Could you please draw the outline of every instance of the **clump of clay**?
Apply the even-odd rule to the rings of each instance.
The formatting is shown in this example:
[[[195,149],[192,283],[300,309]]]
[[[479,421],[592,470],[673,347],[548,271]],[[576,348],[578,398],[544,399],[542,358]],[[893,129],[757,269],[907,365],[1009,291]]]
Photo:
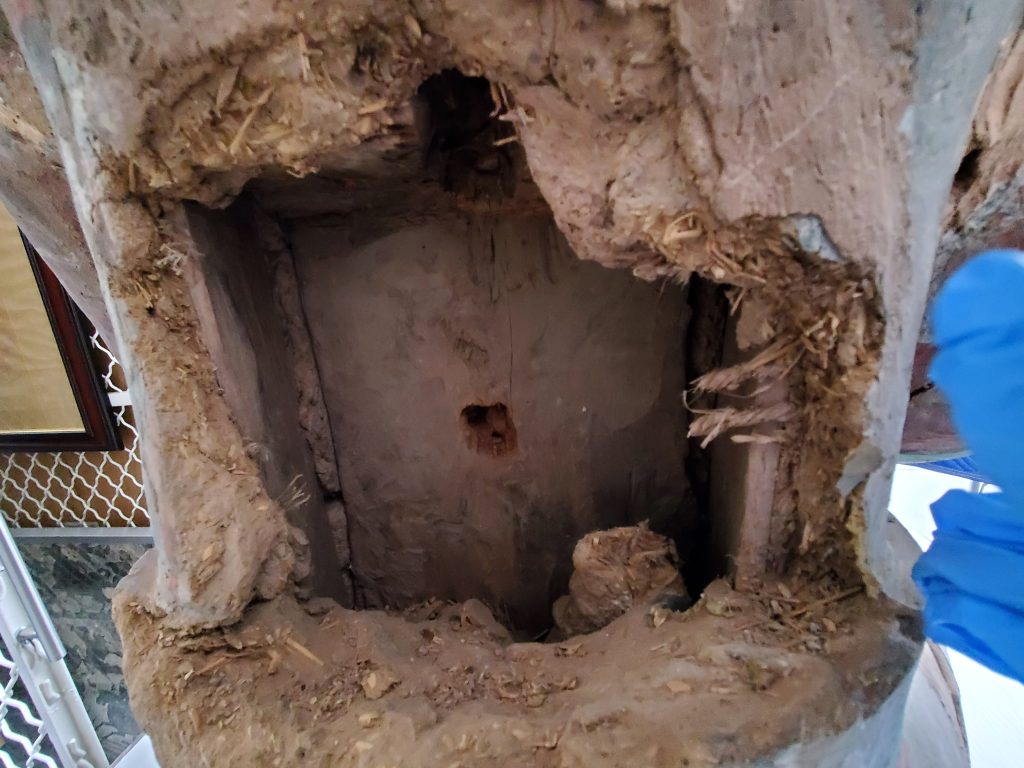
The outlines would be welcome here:
[[[576,544],[573,554],[574,571],[569,584],[569,594],[557,599],[553,608],[556,635],[565,636],[592,632],[605,626],[637,604],[662,596],[688,597],[679,572],[679,558],[674,544],[665,537],[651,531],[645,522],[636,526],[616,528],[587,534]]]

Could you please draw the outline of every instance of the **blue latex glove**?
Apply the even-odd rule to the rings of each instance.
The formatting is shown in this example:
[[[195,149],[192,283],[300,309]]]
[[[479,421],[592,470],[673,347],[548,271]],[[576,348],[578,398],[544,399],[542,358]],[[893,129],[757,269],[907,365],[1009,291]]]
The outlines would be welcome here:
[[[937,528],[932,545],[915,566],[913,576],[925,597],[925,634],[1007,676],[1024,681],[1024,423],[1024,253],[1017,251],[988,251],[971,260],[951,277],[935,299],[933,315],[934,340],[939,350],[932,364],[931,377],[950,402],[953,422],[971,450],[980,469],[1003,489],[1003,493],[981,495],[952,490],[931,506]]]

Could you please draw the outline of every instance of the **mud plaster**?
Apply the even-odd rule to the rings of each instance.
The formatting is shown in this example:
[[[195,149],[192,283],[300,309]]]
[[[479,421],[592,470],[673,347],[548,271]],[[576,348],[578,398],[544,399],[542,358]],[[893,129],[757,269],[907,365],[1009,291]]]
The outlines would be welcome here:
[[[243,676],[244,684],[204,687],[196,700],[166,694],[199,672],[177,665],[190,646],[172,630],[235,622],[253,595],[282,595],[292,558],[282,509],[271,502],[217,387],[210,359],[178,275],[154,270],[181,198],[223,204],[251,177],[281,167],[301,175],[337,156],[382,154],[400,145],[405,106],[424,76],[451,65],[505,84],[512,103],[506,104],[536,183],[578,257],[630,268],[646,278],[684,279],[692,272],[760,295],[771,307],[776,337],[794,344],[782,367],[796,416],[782,452],[776,498],[794,574],[815,585],[856,582],[879,562],[887,462],[897,447],[901,407],[891,393],[904,391],[923,292],[915,293],[915,270],[930,263],[930,222],[937,220],[942,173],[918,178],[914,169],[949,157],[973,86],[960,87],[950,109],[928,64],[953,49],[930,22],[959,4],[928,6],[921,21],[902,3],[877,2],[851,13],[809,2],[736,6],[631,3],[628,15],[593,3],[313,3],[285,8],[267,1],[210,9],[205,3],[183,2],[171,10],[149,6],[88,15],[59,2],[39,9],[4,3],[54,125],[140,410],[148,483],[161,520],[160,563],[148,557],[119,593],[121,632],[140,643],[127,665],[135,704],[166,762],[185,752],[201,765],[265,747],[284,764],[308,760],[309,750],[344,750],[349,762],[373,764],[374,739],[320,736],[317,716],[283,713],[268,665]],[[747,727],[722,713],[729,735],[709,746],[705,762],[752,760],[807,734],[785,728],[773,698],[766,728]],[[813,211],[846,262],[830,263],[792,232],[790,215]],[[637,633],[630,631],[612,667],[594,664],[603,697],[623,690],[622,662],[661,662],[635,653]],[[832,689],[830,703],[857,701],[869,712],[898,686],[875,686],[869,672],[849,691]],[[407,653],[410,624],[390,620],[370,630],[375,646]],[[884,600],[860,601],[868,640],[880,641],[892,628]],[[244,616],[285,631],[296,610],[287,595]],[[490,723],[474,706],[438,719],[457,749],[468,721]],[[683,686],[657,734],[671,742],[691,711]],[[514,729],[477,763],[502,763],[522,746]],[[685,623],[691,643],[744,625]],[[271,733],[263,742],[221,731],[257,721]],[[317,644],[303,683],[322,680],[326,653]],[[411,746],[415,730],[405,721],[379,743]],[[828,711],[816,701],[797,700],[791,723]],[[567,740],[560,758],[578,749],[605,749],[596,735]],[[859,716],[850,710],[819,723],[824,731],[847,728]],[[380,614],[338,615],[340,635]],[[358,690],[398,691],[383,672]],[[651,747],[647,713],[628,722]],[[235,720],[206,719],[211,710],[246,708]],[[275,694],[252,704],[255,674]],[[355,735],[361,720],[341,717],[330,726]],[[929,109],[927,124],[907,119],[909,107]],[[550,733],[528,748],[531,765],[548,742]],[[892,654],[900,678],[912,660]],[[975,16],[999,26],[994,14],[975,7]],[[635,744],[628,729],[609,744]],[[738,714],[760,711],[734,698]],[[315,644],[304,632],[295,642],[308,650]],[[244,692],[245,702],[224,697],[232,689]]]
[[[130,627],[124,660],[135,709],[163,713],[163,726],[151,731],[157,754],[186,765],[305,765],[312,759],[331,766],[439,765],[494,766],[698,766],[747,764],[753,754],[768,765],[789,765],[781,753],[792,743],[813,744],[849,727],[863,728],[873,709],[896,689],[917,652],[916,642],[899,632],[906,618],[860,599],[828,607],[830,633],[815,612],[820,634],[765,629],[763,607],[717,583],[692,611],[657,620],[640,605],[601,631],[557,644],[511,643],[482,606],[433,604],[400,615],[317,607],[313,618],[286,597],[253,608],[242,623],[222,633],[179,639],[146,614],[135,614],[121,592],[117,613],[122,631]],[[821,752],[814,765],[832,765],[849,753],[874,755],[861,765],[886,765],[886,748],[867,737]],[[809,653],[805,642],[826,650]]]

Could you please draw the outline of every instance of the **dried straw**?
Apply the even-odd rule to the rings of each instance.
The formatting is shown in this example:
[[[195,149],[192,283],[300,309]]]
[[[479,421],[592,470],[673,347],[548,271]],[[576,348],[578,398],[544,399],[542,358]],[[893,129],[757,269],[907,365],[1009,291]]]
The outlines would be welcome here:
[[[750,427],[768,422],[789,420],[796,414],[793,405],[785,402],[767,406],[742,410],[729,407],[717,409],[700,416],[691,422],[688,432],[688,437],[704,437],[700,447],[705,448],[711,441],[724,432],[732,429]]]

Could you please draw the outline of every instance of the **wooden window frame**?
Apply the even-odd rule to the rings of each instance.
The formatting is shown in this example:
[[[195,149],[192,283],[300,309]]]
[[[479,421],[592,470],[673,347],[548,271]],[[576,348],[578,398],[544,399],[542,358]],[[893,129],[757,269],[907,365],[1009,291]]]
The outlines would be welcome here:
[[[92,355],[92,348],[85,318],[22,232],[22,240],[85,428],[83,432],[48,432],[0,434],[0,452],[110,451],[124,449],[114,414]]]

